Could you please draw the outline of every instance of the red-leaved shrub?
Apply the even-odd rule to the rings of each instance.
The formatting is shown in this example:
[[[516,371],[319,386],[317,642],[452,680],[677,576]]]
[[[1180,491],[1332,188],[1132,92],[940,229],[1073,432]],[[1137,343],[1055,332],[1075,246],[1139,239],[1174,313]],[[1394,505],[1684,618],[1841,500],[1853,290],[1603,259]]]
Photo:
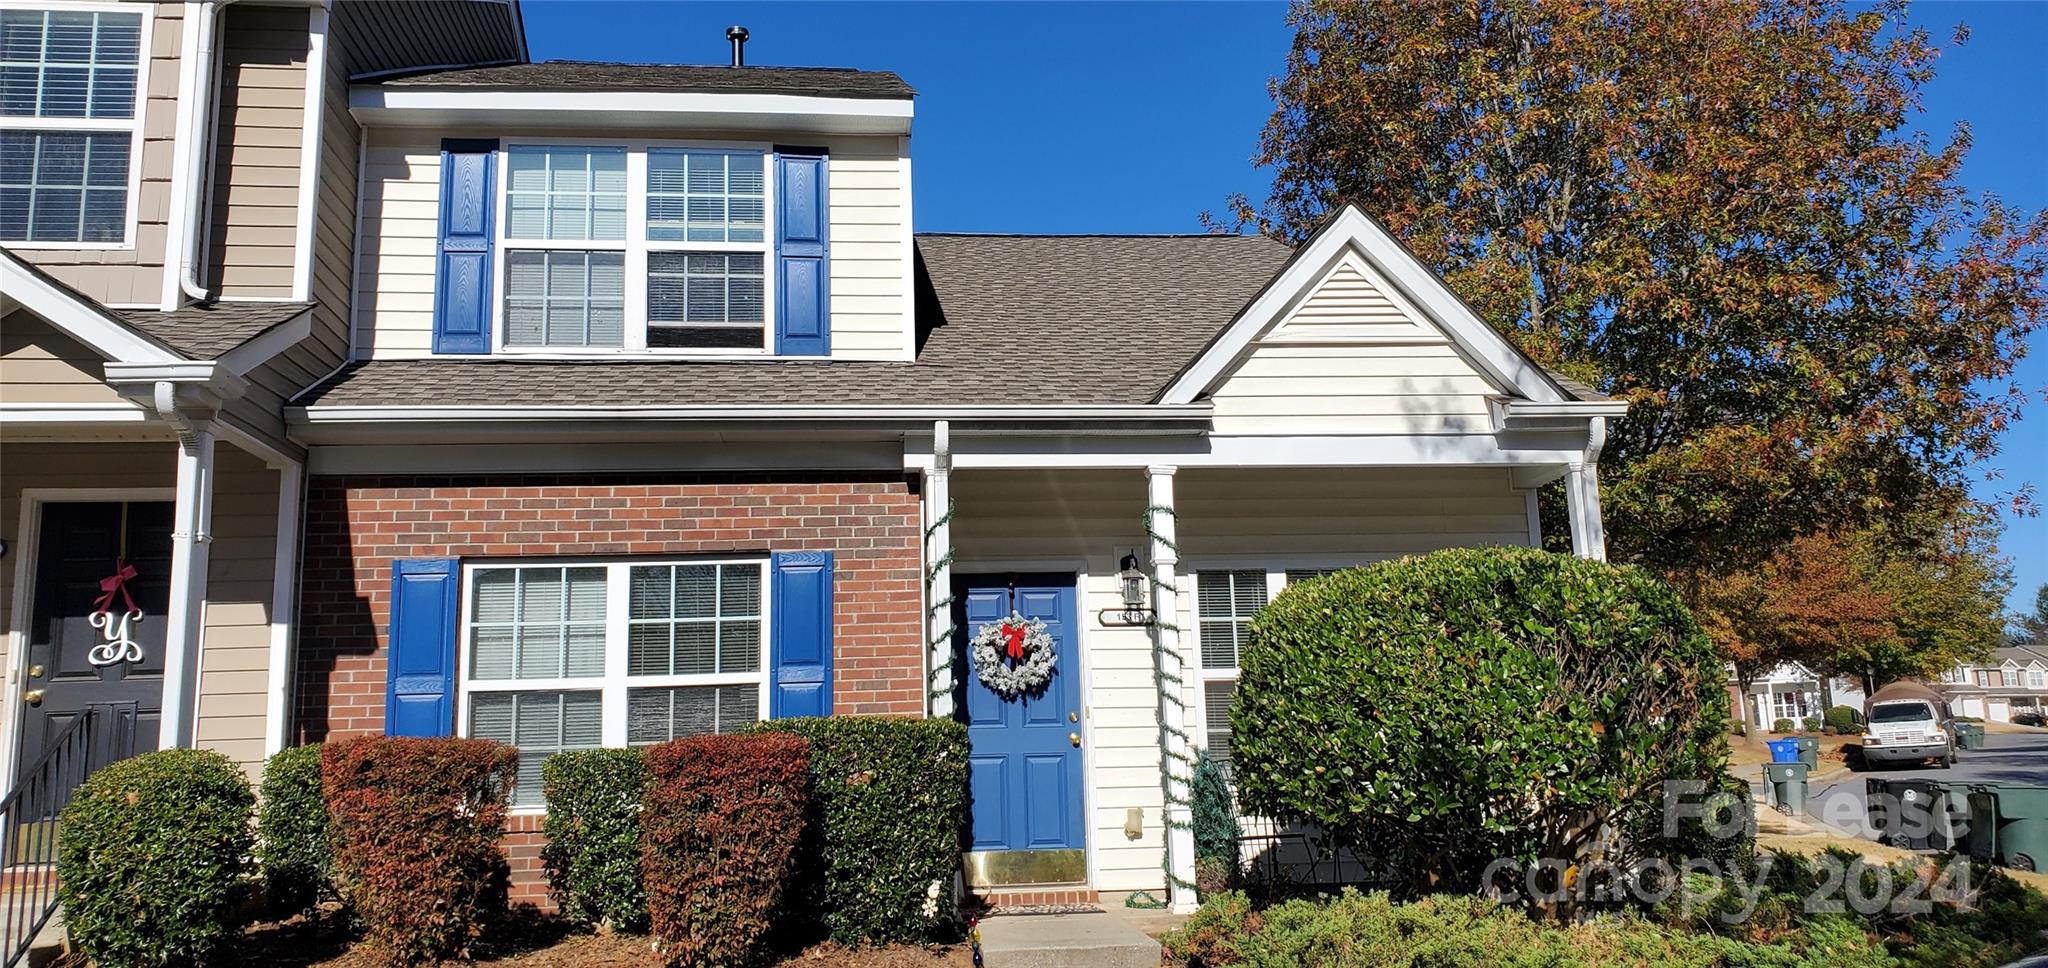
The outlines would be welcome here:
[[[388,965],[411,965],[464,956],[488,915],[504,907],[507,866],[498,848],[517,761],[513,748],[485,740],[370,736],[328,743],[322,755],[322,783],[329,811],[336,881],[364,924],[371,949]]]
[[[652,929],[662,953],[672,965],[741,965],[755,959],[790,878],[793,857],[806,819],[809,743],[800,736],[778,733],[690,737],[650,748],[646,760],[651,780],[642,817],[642,865]]]

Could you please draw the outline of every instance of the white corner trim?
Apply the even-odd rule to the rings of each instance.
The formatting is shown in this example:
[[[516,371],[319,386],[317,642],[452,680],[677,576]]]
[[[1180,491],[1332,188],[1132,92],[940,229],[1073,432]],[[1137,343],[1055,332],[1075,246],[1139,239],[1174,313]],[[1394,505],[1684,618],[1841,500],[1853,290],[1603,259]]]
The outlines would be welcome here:
[[[322,171],[324,104],[327,80],[327,34],[329,14],[325,7],[316,6],[308,10],[309,36],[304,75],[304,98],[302,112],[302,139],[300,149],[300,180],[298,188],[292,292],[295,301],[309,301],[311,296],[318,208],[318,190]]]
[[[266,692],[265,756],[275,754],[288,744],[287,726],[290,720],[294,674],[294,615],[298,589],[299,529],[302,516],[305,476],[302,465],[294,462],[278,468],[278,505],[269,620],[270,634]]]
[[[903,346],[890,357],[911,363],[915,361],[917,333],[915,268],[916,258],[910,136],[906,134],[898,138],[899,186],[903,249],[902,292]]]
[[[1448,335],[1459,350],[1493,382],[1521,398],[1542,403],[1565,402],[1567,397],[1546,375],[1475,314],[1425,266],[1380,227],[1348,204],[1298,251],[1288,266],[1250,303],[1216,340],[1161,396],[1161,403],[1186,404],[1224,380],[1261,335],[1269,331],[1349,250],[1358,253],[1405,298]]]
[[[21,306],[102,355],[120,361],[160,363],[184,359],[168,347],[144,335],[90,301],[58,286],[8,253],[0,256],[0,290]]]

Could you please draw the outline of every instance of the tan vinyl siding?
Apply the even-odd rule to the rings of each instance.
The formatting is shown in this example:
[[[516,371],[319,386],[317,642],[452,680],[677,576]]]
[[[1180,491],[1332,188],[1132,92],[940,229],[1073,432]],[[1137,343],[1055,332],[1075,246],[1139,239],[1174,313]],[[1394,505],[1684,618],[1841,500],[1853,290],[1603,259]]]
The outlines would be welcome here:
[[[146,92],[142,115],[143,139],[140,159],[130,159],[141,167],[136,206],[137,220],[130,246],[118,248],[68,249],[42,249],[9,244],[8,250],[103,304],[119,306],[159,306],[161,301],[173,168],[183,4],[157,4],[149,29],[149,60],[143,82]]]
[[[1134,548],[1146,554],[1142,522],[1147,486],[1140,471],[1005,471],[960,471],[953,475],[954,540],[959,572],[1057,569],[1084,562],[1089,573],[1080,600],[1089,733],[1087,835],[1099,891],[1162,888],[1159,745],[1150,633],[1143,629],[1107,627],[1094,617],[1102,610],[1122,608],[1115,556]],[[1279,568],[1345,565],[1445,547],[1528,543],[1525,499],[1502,469],[1363,468],[1353,469],[1181,469],[1175,481],[1182,561],[1181,650],[1190,673],[1185,692],[1191,733],[1201,735],[1193,601],[1194,569],[1241,566],[1256,559]],[[1143,810],[1142,836],[1133,841],[1124,834],[1125,811],[1133,806]]]
[[[211,288],[226,297],[291,298],[296,249],[309,19],[305,9],[240,5],[228,7],[220,38],[220,83],[209,240]]]
[[[122,398],[102,381],[104,359],[43,320],[21,309],[0,320],[0,403],[103,404],[120,402]]]
[[[379,129],[371,137],[362,189],[363,227],[359,260],[361,279],[358,344],[361,355],[388,359],[431,355],[438,224],[440,143],[443,137],[496,137],[517,140],[500,132]],[[834,358],[909,358],[908,231],[898,139],[844,136],[823,138],[832,156],[828,175],[832,346]],[[690,132],[692,139],[758,142],[775,140],[758,134]],[[816,135],[788,135],[781,140],[820,141]],[[551,131],[550,138],[574,137]]]
[[[255,774],[264,755],[279,482],[279,474],[238,448],[217,447],[213,531],[202,642],[196,735],[198,745],[222,752]]]

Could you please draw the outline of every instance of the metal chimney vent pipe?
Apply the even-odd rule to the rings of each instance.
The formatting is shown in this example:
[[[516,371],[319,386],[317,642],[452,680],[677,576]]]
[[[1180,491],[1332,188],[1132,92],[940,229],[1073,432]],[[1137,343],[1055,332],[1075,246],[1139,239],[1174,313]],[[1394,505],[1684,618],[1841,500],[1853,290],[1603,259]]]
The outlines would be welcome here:
[[[731,54],[731,67],[745,67],[744,52],[744,46],[749,37],[749,32],[745,26],[734,25],[728,28],[725,35],[732,45]]]

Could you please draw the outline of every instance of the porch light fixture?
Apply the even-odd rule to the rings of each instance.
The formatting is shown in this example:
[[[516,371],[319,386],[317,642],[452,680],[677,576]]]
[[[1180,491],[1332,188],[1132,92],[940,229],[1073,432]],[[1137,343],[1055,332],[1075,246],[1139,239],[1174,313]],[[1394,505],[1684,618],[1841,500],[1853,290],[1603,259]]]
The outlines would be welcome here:
[[[1114,609],[1104,609],[1099,616],[1105,626],[1139,626],[1150,625],[1154,619],[1152,611],[1147,605],[1147,592],[1148,576],[1139,566],[1139,558],[1134,553],[1121,556],[1119,576],[1123,608],[1120,613]]]

